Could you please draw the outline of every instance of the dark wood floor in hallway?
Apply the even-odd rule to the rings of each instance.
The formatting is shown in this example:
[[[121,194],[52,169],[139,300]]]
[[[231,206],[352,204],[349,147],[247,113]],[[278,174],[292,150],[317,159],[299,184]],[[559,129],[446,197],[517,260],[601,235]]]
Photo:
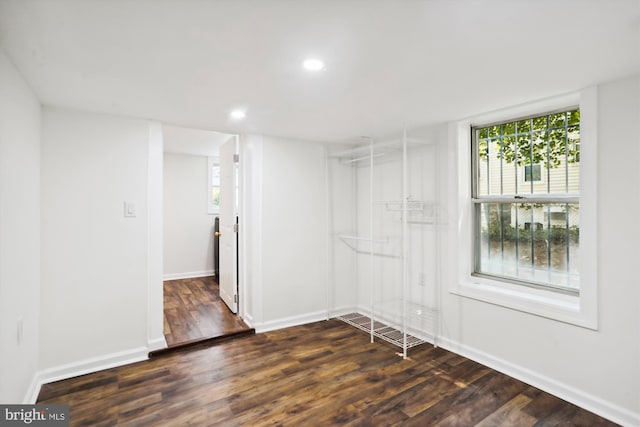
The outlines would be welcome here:
[[[615,424],[519,381],[443,349],[423,345],[410,350],[409,359],[404,360],[396,354],[398,349],[384,342],[369,343],[368,335],[337,320],[331,320],[246,337],[187,352],[177,352],[138,363],[43,386],[38,403],[64,403],[70,405],[70,425],[75,426],[160,426],[326,426],[331,425],[376,426],[610,426]]]
[[[249,328],[239,317],[233,314],[219,297],[219,286],[214,276],[194,278],[164,281],[164,332],[167,343],[170,347],[209,338],[222,336],[248,330]]]

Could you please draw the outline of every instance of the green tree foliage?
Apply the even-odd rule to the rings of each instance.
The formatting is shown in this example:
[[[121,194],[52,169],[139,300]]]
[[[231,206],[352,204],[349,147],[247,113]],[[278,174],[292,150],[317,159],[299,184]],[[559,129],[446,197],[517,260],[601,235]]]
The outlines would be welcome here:
[[[538,164],[543,164],[545,168],[554,168],[559,166],[564,158],[567,163],[580,163],[580,110],[576,110],[541,116],[482,128],[478,130],[478,145],[480,158],[486,160],[491,152],[496,153],[497,157],[508,163],[515,163],[519,166]]]

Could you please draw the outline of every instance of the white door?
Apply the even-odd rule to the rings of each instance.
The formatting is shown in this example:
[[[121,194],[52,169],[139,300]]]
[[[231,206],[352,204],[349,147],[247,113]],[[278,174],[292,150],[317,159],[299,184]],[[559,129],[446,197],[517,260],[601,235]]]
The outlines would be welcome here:
[[[237,212],[237,192],[237,153],[238,148],[237,137],[234,138],[222,145],[220,149],[220,213],[219,227],[220,231],[219,242],[219,289],[221,298],[233,313],[237,313],[237,285],[238,281],[237,272],[237,228],[236,224]]]

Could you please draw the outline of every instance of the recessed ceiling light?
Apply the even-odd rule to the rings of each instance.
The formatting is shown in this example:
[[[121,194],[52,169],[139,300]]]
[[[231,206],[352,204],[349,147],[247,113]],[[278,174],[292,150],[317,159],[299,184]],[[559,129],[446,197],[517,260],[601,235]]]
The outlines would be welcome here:
[[[244,119],[246,116],[246,115],[245,111],[241,110],[234,110],[230,113],[230,117],[233,119],[238,120]]]
[[[304,61],[302,65],[306,70],[310,71],[314,71],[314,72],[323,70],[325,69],[325,65],[323,61],[315,58],[309,58]]]

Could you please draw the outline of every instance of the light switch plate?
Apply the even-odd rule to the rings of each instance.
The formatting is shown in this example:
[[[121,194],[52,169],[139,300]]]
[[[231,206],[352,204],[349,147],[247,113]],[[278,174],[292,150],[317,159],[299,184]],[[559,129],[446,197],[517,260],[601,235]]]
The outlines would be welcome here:
[[[124,217],[136,217],[136,208],[135,203],[129,202],[124,202]]]

